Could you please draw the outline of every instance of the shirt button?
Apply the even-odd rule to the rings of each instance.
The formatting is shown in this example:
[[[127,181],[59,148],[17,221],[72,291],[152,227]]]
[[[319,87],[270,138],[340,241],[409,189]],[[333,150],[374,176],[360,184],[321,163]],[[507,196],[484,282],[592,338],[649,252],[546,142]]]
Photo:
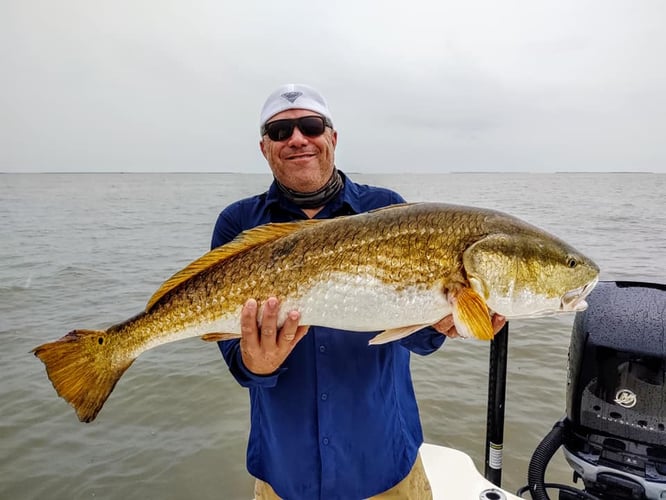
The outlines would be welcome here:
[[[328,438],[324,438],[323,437],[322,442],[324,445],[328,445],[329,444],[329,440]]]
[[[321,396],[321,400],[326,401],[328,397],[327,393],[322,393]]]
[[[326,351],[326,346],[324,345],[320,345],[319,348],[320,352],[323,353]]]

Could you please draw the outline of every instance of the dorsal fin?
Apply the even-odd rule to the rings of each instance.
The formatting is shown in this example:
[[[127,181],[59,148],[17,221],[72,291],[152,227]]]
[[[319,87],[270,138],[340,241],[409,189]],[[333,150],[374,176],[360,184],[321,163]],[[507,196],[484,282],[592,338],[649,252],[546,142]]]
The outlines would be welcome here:
[[[374,213],[388,211],[392,210],[399,207],[405,207],[420,204],[417,202],[413,202],[411,203],[407,202],[403,202],[401,203],[397,203],[390,205],[385,206],[370,210],[366,213]]]
[[[207,269],[220,262],[254,247],[276,240],[310,224],[321,222],[321,220],[310,219],[302,221],[283,223],[269,223],[243,232],[230,242],[212,250],[190,264],[165,281],[149,300],[146,308],[146,312],[150,311],[155,304],[166,294],[181,284]]]

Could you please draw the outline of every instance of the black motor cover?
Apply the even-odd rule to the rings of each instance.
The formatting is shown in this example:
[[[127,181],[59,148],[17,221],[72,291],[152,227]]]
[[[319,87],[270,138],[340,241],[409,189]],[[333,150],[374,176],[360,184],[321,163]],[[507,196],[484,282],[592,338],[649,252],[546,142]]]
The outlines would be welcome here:
[[[579,473],[584,479],[596,481],[597,472],[611,473],[615,471],[637,477],[647,490],[666,481],[666,285],[632,282],[600,282],[588,298],[589,309],[576,315],[569,352],[569,368],[567,388],[567,436],[565,440],[565,454],[578,464]],[[592,478],[590,466],[595,472]]]
[[[666,447],[666,285],[649,284],[630,282],[600,282],[588,298],[589,309],[576,315],[569,353],[569,376],[567,392],[567,416],[573,424],[621,437]]]

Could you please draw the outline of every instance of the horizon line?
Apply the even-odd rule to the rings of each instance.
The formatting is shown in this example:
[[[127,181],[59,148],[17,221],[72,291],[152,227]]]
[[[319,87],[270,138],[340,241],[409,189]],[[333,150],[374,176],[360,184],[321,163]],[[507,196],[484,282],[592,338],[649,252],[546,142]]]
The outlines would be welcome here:
[[[61,171],[0,171],[0,175],[10,175],[14,174],[25,175],[79,175],[114,174],[125,175],[144,174],[156,175],[173,174],[182,175],[186,174],[245,175],[271,175],[270,169],[264,172],[230,171],[149,171],[122,171],[118,170],[100,171],[72,171],[65,170]],[[527,170],[450,170],[452,171],[434,172],[429,171],[409,172],[412,175],[473,174],[588,174],[664,174],[665,172],[642,170],[633,171],[629,170],[549,170],[545,171]],[[344,172],[351,175],[404,175],[404,172],[387,171],[377,172],[363,172],[350,170]]]

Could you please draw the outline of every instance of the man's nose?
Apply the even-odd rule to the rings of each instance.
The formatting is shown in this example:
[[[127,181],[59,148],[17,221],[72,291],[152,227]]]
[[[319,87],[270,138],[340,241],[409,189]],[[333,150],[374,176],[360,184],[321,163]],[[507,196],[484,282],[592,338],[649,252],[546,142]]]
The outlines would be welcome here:
[[[295,126],[293,132],[288,141],[289,146],[296,146],[303,145],[308,143],[308,138],[301,131],[297,126]]]

